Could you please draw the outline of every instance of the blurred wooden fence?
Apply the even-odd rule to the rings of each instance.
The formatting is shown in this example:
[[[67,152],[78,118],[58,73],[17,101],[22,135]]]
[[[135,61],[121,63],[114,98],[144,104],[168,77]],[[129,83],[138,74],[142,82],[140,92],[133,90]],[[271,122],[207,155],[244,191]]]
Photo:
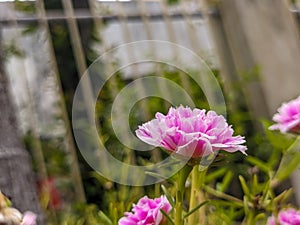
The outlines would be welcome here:
[[[183,45],[201,56],[207,56],[207,61],[212,61],[215,67],[219,67],[227,90],[231,89],[236,80],[247,79],[247,85],[243,93],[251,109],[253,118],[270,118],[280,103],[299,95],[300,48],[296,20],[298,14],[297,10],[291,11],[291,7],[286,2],[278,0],[268,0],[264,1],[228,0],[217,3],[213,1],[182,1],[178,4],[169,6],[165,1],[137,1],[123,2],[119,1],[106,3],[93,0],[89,1],[90,8],[78,9],[74,8],[71,0],[62,0],[63,11],[46,11],[43,0],[39,0],[31,3],[35,8],[34,12],[28,14],[15,11],[13,3],[0,3],[0,29],[24,28],[29,25],[38,25],[39,32],[44,32],[48,55],[47,62],[50,72],[55,78],[57,99],[60,103],[65,130],[64,135],[66,146],[66,150],[69,154],[70,176],[74,185],[75,195],[78,201],[85,201],[85,196],[81,179],[76,150],[64,98],[54,49],[49,30],[49,22],[57,22],[66,21],[69,31],[79,79],[87,69],[86,56],[83,49],[82,36],[78,27],[78,21],[89,21],[94,22],[102,41],[98,48],[98,53],[101,54],[115,45],[144,39],[151,40],[165,40]],[[25,76],[27,89],[26,94],[30,97],[29,110],[31,115],[30,128],[35,138],[35,146],[33,154],[38,167],[39,177],[46,178],[47,174],[42,146],[39,140],[39,122],[36,103],[31,103],[34,97],[30,87],[30,79],[26,71],[18,76]],[[114,34],[104,30],[112,25],[118,26],[119,38],[114,37]],[[22,38],[22,33],[20,29],[16,29],[17,34],[13,37],[20,42]],[[127,52],[127,57],[137,57],[135,52]],[[295,179],[294,185],[300,190],[299,179]],[[118,90],[111,88],[112,96],[116,96]],[[133,76],[139,77],[139,71],[132,71]],[[209,51],[214,52],[213,60],[209,56]],[[132,27],[133,22],[140,25],[136,28]],[[111,40],[119,40],[113,44]],[[17,48],[22,48],[21,43]],[[26,52],[25,48],[20,50]],[[163,35],[159,36],[163,31]]]
[[[56,91],[56,100],[61,107],[61,116],[64,123],[64,131],[62,134],[64,139],[65,150],[68,155],[68,163],[70,168],[70,178],[73,184],[75,200],[81,202],[85,202],[85,196],[77,158],[76,150],[70,124],[70,119],[68,115],[61,84],[57,62],[49,28],[49,23],[61,23],[66,21],[68,26],[74,56],[79,78],[83,75],[87,68],[86,59],[87,57],[84,52],[80,33],[78,27],[78,21],[85,21],[94,22],[97,29],[103,30],[104,25],[108,27],[112,24],[118,24],[121,35],[116,43],[108,43],[111,38],[99,37],[102,41],[100,48],[105,51],[119,44],[130,42],[138,40],[132,32],[132,23],[142,23],[143,31],[145,34],[145,39],[155,39],[155,28],[151,22],[161,22],[168,34],[162,39],[167,40],[175,43],[179,43],[176,36],[180,39],[183,32],[189,38],[184,38],[183,43],[193,48],[199,55],[202,51],[200,41],[196,36],[197,27],[203,18],[198,3],[193,1],[191,4],[181,4],[176,6],[170,7],[163,1],[153,2],[145,2],[141,1],[133,2],[120,2],[100,3],[96,1],[89,1],[90,8],[79,9],[75,9],[71,0],[62,0],[63,11],[57,11],[53,10],[46,11],[44,1],[38,0],[39,1],[24,3],[26,8],[15,8],[16,4],[9,2],[0,3],[0,28],[6,38],[4,42],[3,46],[13,53],[13,59],[18,54],[23,55],[21,58],[21,71],[16,64],[15,58],[10,63],[10,57],[5,58],[8,62],[7,69],[8,75],[12,83],[12,88],[15,93],[19,107],[19,111],[24,111],[23,106],[26,105],[27,115],[20,115],[19,123],[26,123],[25,132],[29,130],[33,136],[32,152],[36,167],[37,176],[39,180],[48,180],[48,175],[43,148],[39,139],[46,135],[41,130],[40,110],[38,105],[42,102],[35,102],[36,98],[36,91],[32,89],[35,84],[31,81],[39,76],[46,77],[45,74],[40,74],[35,78],[31,73],[47,72],[47,76],[53,76],[55,85],[51,87]],[[23,44],[24,38],[23,30],[31,26],[37,27],[36,33],[41,34],[38,41],[43,43],[35,43],[42,47],[41,52],[45,51],[46,55],[42,56],[45,69],[38,70],[38,62],[33,62],[33,68],[29,68],[25,54],[29,54],[34,60],[41,56],[32,56],[31,48]],[[148,12],[149,3],[154,9],[154,13]],[[111,90],[113,96],[116,96],[117,90],[113,87]],[[41,93],[40,99],[47,99],[46,93]],[[179,30],[174,21],[179,21],[178,24],[184,27]],[[47,138],[53,138],[51,131],[48,131]],[[134,54],[133,52],[128,52],[128,57],[132,58]],[[139,76],[137,69],[133,76]],[[24,89],[24,92],[20,92],[19,88]],[[25,102],[21,101],[25,95]],[[17,78],[13,76],[20,73]],[[28,6],[33,8],[28,11]],[[158,32],[164,32],[162,28]],[[111,12],[105,10],[109,8]],[[14,45],[10,45],[12,41]],[[22,82],[21,86],[18,82]],[[15,65],[10,66],[11,63]]]
[[[300,58],[299,25],[299,10],[293,8],[293,15],[289,10],[289,6],[287,1],[261,1],[257,0],[251,1],[227,0],[218,5],[219,17],[210,17],[211,26],[216,38],[217,47],[221,57],[221,67],[229,80],[244,78],[248,76],[248,81],[245,87],[244,93],[248,100],[253,119],[257,121],[263,118],[269,118],[275,113],[277,108],[284,102],[297,97],[300,93],[299,82],[300,84],[300,65],[298,62]],[[292,182],[295,189],[298,204],[300,204],[300,182],[299,171],[296,171],[292,176]],[[256,72],[254,68],[258,69]]]

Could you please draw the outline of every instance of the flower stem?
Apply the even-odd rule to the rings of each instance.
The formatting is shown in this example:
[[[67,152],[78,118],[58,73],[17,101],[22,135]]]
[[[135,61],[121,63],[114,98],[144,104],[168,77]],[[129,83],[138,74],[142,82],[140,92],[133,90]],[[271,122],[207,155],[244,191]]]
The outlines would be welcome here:
[[[255,213],[253,212],[249,212],[247,220],[247,225],[255,225]]]
[[[190,198],[190,202],[189,209],[191,210],[193,209],[202,202],[206,201],[205,200],[203,193],[201,189],[203,185],[204,181],[204,179],[207,170],[199,171],[199,167],[195,166],[193,169],[192,174],[192,182]],[[188,221],[188,225],[193,225],[197,224],[201,225],[205,224],[206,219],[205,212],[205,207],[203,206],[195,212],[189,216]]]
[[[175,217],[175,225],[181,225],[183,224],[182,213],[182,193],[179,191],[177,191],[176,196],[176,203],[175,210],[176,208]]]
[[[176,200],[175,211],[175,225],[183,225],[183,214],[182,216],[183,195],[187,178],[191,171],[192,171],[193,167],[188,165],[185,165],[179,172],[179,176],[177,184]]]

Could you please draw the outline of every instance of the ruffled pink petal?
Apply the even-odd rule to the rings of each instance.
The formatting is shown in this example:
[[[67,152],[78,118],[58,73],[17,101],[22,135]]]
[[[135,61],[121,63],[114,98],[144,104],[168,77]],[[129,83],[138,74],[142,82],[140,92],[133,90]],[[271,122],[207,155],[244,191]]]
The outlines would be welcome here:
[[[278,112],[273,116],[273,120],[277,123],[269,127],[270,130],[278,130],[283,133],[291,132],[292,133],[299,133],[300,131],[300,95],[298,98],[286,103],[283,103],[279,109],[277,110]]]
[[[36,225],[36,221],[37,217],[36,214],[33,213],[29,211],[27,212],[25,212],[23,217],[21,225]]]
[[[297,210],[291,208],[289,209],[285,209],[280,211],[276,219],[274,215],[268,218],[267,225],[275,225],[277,221],[279,225],[299,225],[300,223],[300,211],[295,211]]]
[[[224,150],[230,152],[240,151],[245,154],[247,147],[243,145],[245,141],[241,136],[233,136],[234,131],[231,126],[228,125],[225,118],[213,111],[208,111],[197,109],[191,109],[188,107],[179,106],[181,107],[175,108],[171,107],[166,116],[161,113],[156,113],[155,118],[139,127],[136,134],[141,140],[151,145],[164,148],[171,152],[187,157],[199,158],[218,150]]]
[[[160,212],[161,208],[164,212],[168,213],[171,211],[172,207],[165,196],[161,196],[160,198],[150,199],[146,196],[145,196],[139,200],[137,204],[133,204],[132,212],[128,212],[124,213],[124,217],[123,217],[118,221],[118,225],[159,225],[164,218],[163,214]]]

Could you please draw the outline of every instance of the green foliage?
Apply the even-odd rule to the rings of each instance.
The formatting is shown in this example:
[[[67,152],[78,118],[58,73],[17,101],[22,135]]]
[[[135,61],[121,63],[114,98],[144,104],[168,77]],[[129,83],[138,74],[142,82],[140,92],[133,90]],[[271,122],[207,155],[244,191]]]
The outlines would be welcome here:
[[[64,146],[63,141],[65,140],[59,138],[55,139],[53,138],[49,139],[45,138],[46,139],[37,140],[41,143],[41,147],[43,150],[43,154],[45,159],[45,163],[47,168],[47,172],[49,176],[65,176],[69,173],[69,169],[67,163],[66,165],[67,158],[67,154],[63,147]],[[31,153],[32,154],[34,148],[36,148],[35,144],[36,138],[30,131],[24,136],[24,142],[26,147]],[[36,163],[38,162],[33,162],[34,167],[36,170]]]
[[[94,205],[77,204],[67,211],[58,213],[58,219],[57,223],[51,223],[50,221],[49,225],[55,224],[70,225],[92,225],[96,224],[103,225],[113,225],[113,222],[101,211]]]
[[[24,50],[23,52],[22,49],[17,46],[19,45],[17,45],[15,40],[13,38],[10,43],[6,43],[2,45],[3,51],[3,56],[5,57],[4,60],[6,60],[13,56],[22,58],[23,57],[25,56]]]
[[[23,1],[15,0],[14,3],[15,9],[18,11],[20,11],[27,14],[34,14],[36,12],[36,8],[33,2],[29,1]]]
[[[184,218],[186,218],[193,214],[194,213],[198,210],[203,206],[207,204],[208,203],[209,203],[208,199],[207,201],[202,202],[199,204],[194,208],[189,211],[189,212],[184,215]]]
[[[167,0],[167,3],[171,5],[177,4],[181,1],[179,0]]]

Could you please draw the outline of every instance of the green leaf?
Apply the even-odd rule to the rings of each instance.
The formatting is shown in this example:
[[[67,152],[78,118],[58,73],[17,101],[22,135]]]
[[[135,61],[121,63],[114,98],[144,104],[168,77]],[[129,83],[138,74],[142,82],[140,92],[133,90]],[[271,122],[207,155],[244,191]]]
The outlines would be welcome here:
[[[205,191],[210,194],[219,198],[226,199],[228,203],[238,205],[236,206],[243,207],[243,202],[239,199],[233,196],[229,195],[225,193],[214,189],[208,186],[204,186]]]
[[[274,202],[276,202],[276,205],[280,205],[280,203],[287,201],[289,199],[293,193],[293,189],[291,188],[289,189],[284,191],[274,198]]]
[[[164,185],[161,185],[161,187],[163,191],[166,196],[166,197],[173,208],[175,207],[175,203],[173,197],[172,196]]]
[[[266,162],[263,161],[257,158],[251,156],[247,156],[246,160],[252,164],[252,165],[256,166],[263,171],[267,173],[272,169],[268,167],[266,163]]]
[[[206,175],[205,179],[207,183],[208,183],[215,180],[215,179],[220,177],[224,175],[226,173],[227,169],[224,167],[222,168],[217,170]]]
[[[268,121],[264,120],[262,120],[262,122],[266,136],[268,140],[274,148],[282,150],[283,149],[285,149],[292,144],[292,140],[289,138],[287,138],[287,135],[284,135],[279,132],[276,132],[269,130],[269,128],[272,124]]]
[[[264,213],[258,213],[260,214],[256,215],[254,219],[255,223],[258,221],[263,220],[267,219],[266,218],[266,214]]]
[[[253,175],[252,186],[252,191],[254,194],[255,195],[259,194],[261,192],[262,188],[259,184],[258,179],[258,178],[257,174],[255,174]]]
[[[160,211],[165,217],[172,225],[176,225],[175,224],[168,214],[164,211],[161,209],[160,210]]]
[[[210,201],[207,201],[209,200],[205,201],[201,203],[186,214],[185,213],[184,218],[186,218],[195,212]]]
[[[271,180],[268,180],[265,184],[264,188],[262,192],[262,201],[267,201],[270,197],[271,199],[273,195],[272,194],[272,190],[270,186],[271,182]]]
[[[239,178],[243,191],[246,196],[250,199],[251,197],[251,193],[248,187],[244,178],[240,175]]]
[[[163,176],[160,174],[148,171],[146,171],[145,174],[150,175],[150,176],[165,180],[169,179],[168,178]]]
[[[243,200],[245,214],[248,215],[250,211],[249,206],[248,204],[249,200],[247,196],[244,196],[244,202]]]
[[[99,211],[98,214],[100,218],[101,222],[105,223],[103,224],[112,225],[113,224],[111,220],[101,211]]]
[[[280,181],[281,181],[289,177],[292,172],[299,166],[300,160],[300,135],[295,141],[288,149],[283,156],[276,174],[275,175],[275,179],[277,179]]]
[[[225,192],[229,185],[232,180],[233,176],[234,175],[232,171],[228,171],[224,177],[224,178],[221,185],[220,190],[220,191]]]

